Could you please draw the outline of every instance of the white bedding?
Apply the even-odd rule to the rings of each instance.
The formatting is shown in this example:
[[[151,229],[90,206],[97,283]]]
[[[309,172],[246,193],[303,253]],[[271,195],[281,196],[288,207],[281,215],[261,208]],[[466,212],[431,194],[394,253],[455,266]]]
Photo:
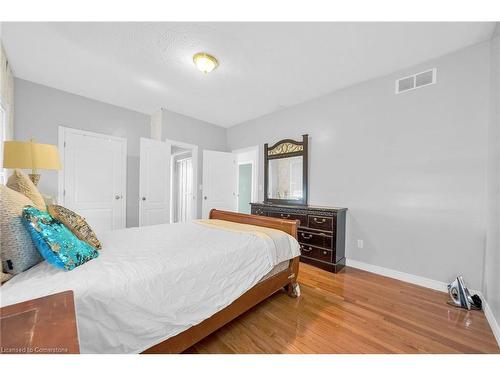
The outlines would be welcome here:
[[[257,283],[277,264],[300,254],[298,242],[283,232],[276,231],[276,236],[260,236],[247,232],[231,231],[194,222],[179,224],[170,224],[120,230],[101,234],[100,239],[103,247],[98,258],[68,272],[57,269],[44,262],[16,276],[0,288],[0,305],[3,306],[67,290],[74,290],[81,353],[138,353],[197,324],[228,305]],[[276,241],[277,236],[287,237],[288,241]]]

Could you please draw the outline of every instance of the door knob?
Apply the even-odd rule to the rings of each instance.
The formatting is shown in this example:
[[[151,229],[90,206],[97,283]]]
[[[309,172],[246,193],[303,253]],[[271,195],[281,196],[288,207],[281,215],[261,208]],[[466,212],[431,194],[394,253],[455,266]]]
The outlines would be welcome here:
[[[207,200],[207,196],[204,196],[204,200]]]
[[[146,197],[142,197],[142,199],[141,197],[142,201],[146,201]]]
[[[120,195],[116,194],[115,196],[115,200],[119,200],[120,199]]]

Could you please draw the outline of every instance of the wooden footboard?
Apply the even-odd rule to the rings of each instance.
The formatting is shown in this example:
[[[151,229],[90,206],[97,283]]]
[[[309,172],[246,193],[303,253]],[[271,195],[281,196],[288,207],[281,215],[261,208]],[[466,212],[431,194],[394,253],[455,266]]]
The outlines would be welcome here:
[[[284,287],[290,297],[297,297],[296,283],[299,267],[299,256],[290,260],[289,267],[285,270],[257,284],[225,308],[197,325],[146,350],[142,353],[160,354],[173,353],[180,353],[217,330]],[[210,218],[260,226],[281,230],[297,238],[297,234],[298,220],[288,220],[236,213],[216,210],[214,208],[210,213]]]

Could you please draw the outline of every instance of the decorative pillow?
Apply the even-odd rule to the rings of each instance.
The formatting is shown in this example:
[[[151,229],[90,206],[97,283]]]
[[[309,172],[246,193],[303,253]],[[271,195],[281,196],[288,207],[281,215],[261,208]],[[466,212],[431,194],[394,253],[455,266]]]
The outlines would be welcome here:
[[[94,232],[91,228],[87,223],[84,218],[72,211],[62,206],[58,205],[48,205],[48,211],[51,216],[58,220],[66,226],[74,234],[81,240],[84,241],[93,247],[97,249],[101,249],[102,247],[100,242],[97,238]]]
[[[2,284],[8,280],[12,277],[12,275],[5,273],[1,270],[0,271],[0,284]],[[0,259],[0,264],[1,262],[1,257]]]
[[[62,223],[55,219],[49,214],[34,207],[28,206],[23,209],[23,222],[30,234],[36,247],[45,259],[51,264],[58,268],[66,270],[71,270],[98,256],[98,251],[85,242],[80,240],[67,228]]]
[[[0,284],[2,284],[7,281],[12,277],[12,275],[1,272],[0,273]]]
[[[9,178],[6,185],[11,189],[16,191],[22,194],[28,198],[33,202],[30,204],[41,210],[46,210],[45,202],[42,196],[37,188],[33,183],[29,177],[19,169],[15,169],[13,173]]]
[[[5,186],[0,184],[0,257],[2,261],[2,268],[3,272],[14,275],[19,273],[33,266],[42,261],[42,258],[36,249],[29,234],[23,226],[21,217],[24,206],[33,204],[27,197]]]

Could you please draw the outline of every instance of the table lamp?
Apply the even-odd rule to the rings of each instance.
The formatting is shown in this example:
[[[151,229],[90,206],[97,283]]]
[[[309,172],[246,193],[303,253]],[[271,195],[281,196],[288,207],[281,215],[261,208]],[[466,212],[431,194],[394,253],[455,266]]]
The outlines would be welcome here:
[[[18,141],[4,141],[3,168],[16,169],[31,169],[32,173],[29,176],[33,183],[37,185],[40,179],[40,174],[37,173],[38,169],[43,169],[58,170],[61,168],[59,159],[58,148],[54,145],[36,143],[31,140],[26,142]]]

